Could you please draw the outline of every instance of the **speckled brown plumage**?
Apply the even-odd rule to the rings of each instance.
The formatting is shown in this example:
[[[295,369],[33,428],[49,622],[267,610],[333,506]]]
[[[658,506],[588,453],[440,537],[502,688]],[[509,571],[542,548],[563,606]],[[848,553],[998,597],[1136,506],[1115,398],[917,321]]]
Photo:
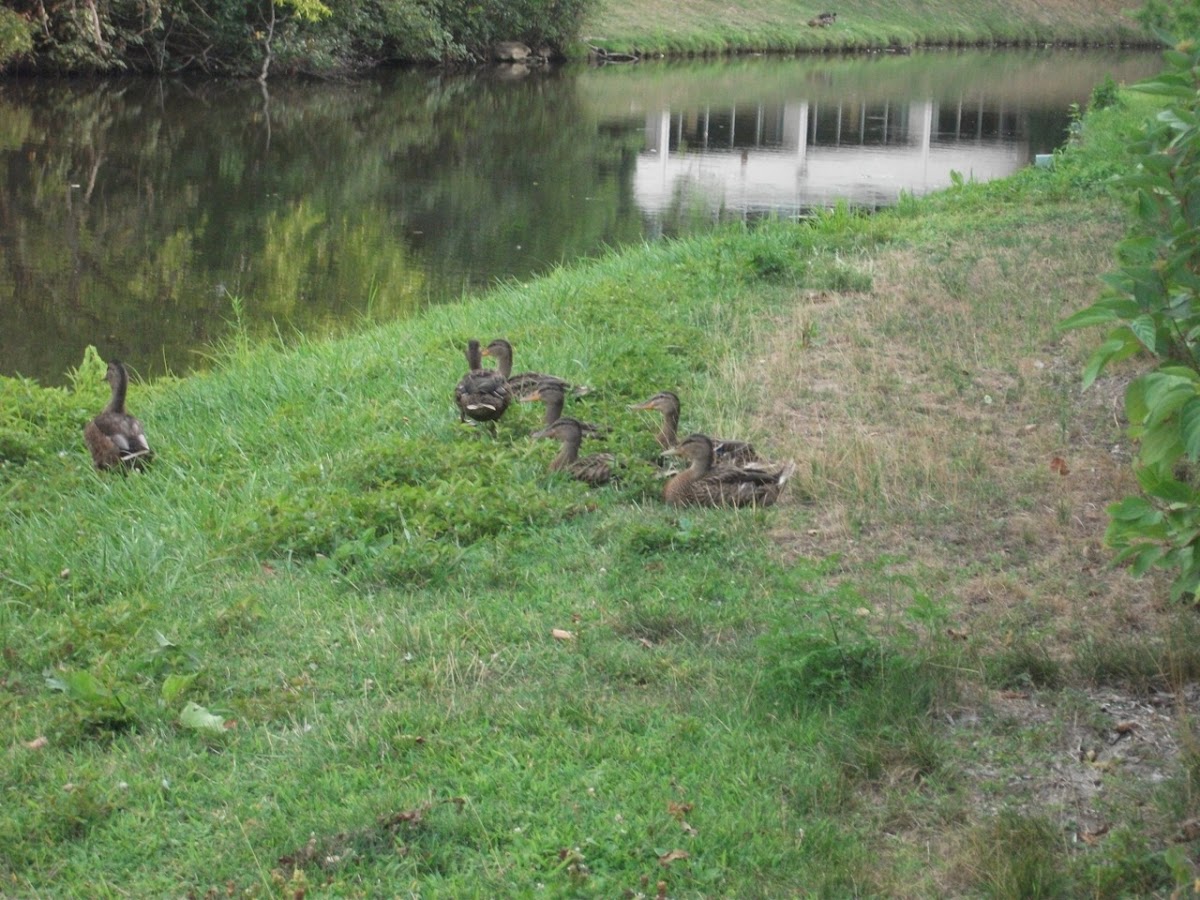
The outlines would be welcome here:
[[[656,436],[656,440],[665,451],[677,446],[678,440],[677,434],[680,415],[680,402],[678,397],[673,391],[661,391],[642,403],[632,405],[629,409],[640,410],[658,410],[662,415],[662,424]],[[746,441],[709,438],[713,445],[715,462],[735,464],[742,464],[759,460],[759,456],[752,445]]]
[[[544,407],[543,429],[548,427],[561,418],[565,402],[566,388],[560,380],[556,379],[542,383],[531,392],[518,398],[520,402],[542,402]],[[603,434],[604,430],[592,424],[580,420],[579,423],[586,436],[598,436]]]
[[[572,388],[568,382],[556,376],[538,372],[525,372],[512,374],[513,358],[513,348],[509,341],[502,338],[492,340],[483,351],[483,356],[496,359],[498,372],[505,378],[512,393],[519,397],[530,393],[542,386],[553,384],[561,386],[564,392]]]
[[[468,370],[455,388],[455,401],[460,411],[460,421],[465,422],[467,418],[483,422],[493,423],[504,415],[512,398],[505,378],[498,372],[483,368],[481,348],[479,340],[471,339],[468,343],[466,351]]]
[[[84,438],[96,468],[102,470],[120,466],[128,468],[140,468],[150,461],[153,455],[140,421],[126,411],[125,405],[128,382],[128,374],[124,364],[117,360],[111,360],[108,365],[105,376],[111,387],[111,398],[105,409],[84,427]]]
[[[776,501],[795,468],[794,463],[779,464],[751,463],[738,465],[713,461],[713,441],[701,434],[694,434],[666,453],[686,457],[691,463],[687,469],[671,478],[664,487],[663,498],[669,504],[679,506],[769,506]]]
[[[603,485],[613,479],[614,457],[610,454],[594,454],[581,459],[578,454],[584,433],[583,424],[571,417],[560,417],[551,425],[533,433],[531,437],[559,440],[561,444],[560,450],[548,467],[553,471],[565,471],[576,479],[593,486]]]

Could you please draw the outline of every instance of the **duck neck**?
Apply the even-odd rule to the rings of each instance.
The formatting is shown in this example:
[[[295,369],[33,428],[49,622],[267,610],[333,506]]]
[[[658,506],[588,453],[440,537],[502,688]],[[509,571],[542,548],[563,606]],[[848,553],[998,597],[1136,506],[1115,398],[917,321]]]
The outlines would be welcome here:
[[[551,393],[544,398],[545,413],[544,414],[544,427],[547,427],[555,423],[561,417],[564,404],[564,396],[560,393]]]
[[[698,456],[692,459],[691,466],[687,469],[685,474],[690,474],[692,479],[699,479],[706,475],[710,469],[712,464],[712,455],[705,457]]]
[[[105,411],[115,413],[124,413],[128,381],[128,376],[124,369],[118,366],[114,368],[112,383],[112,395]]]
[[[663,412],[663,421],[658,437],[658,442],[664,449],[668,449],[676,445],[677,439],[677,433],[680,414],[678,409],[668,409]]]
[[[482,351],[478,341],[469,341],[466,353],[469,370],[473,371],[482,369]]]
[[[577,460],[582,435],[573,434],[562,440],[560,449],[550,466],[551,470],[558,471],[572,466]]]
[[[501,345],[493,352],[489,353],[497,359],[497,369],[502,376],[507,380],[511,375],[513,362],[512,355],[510,348]]]

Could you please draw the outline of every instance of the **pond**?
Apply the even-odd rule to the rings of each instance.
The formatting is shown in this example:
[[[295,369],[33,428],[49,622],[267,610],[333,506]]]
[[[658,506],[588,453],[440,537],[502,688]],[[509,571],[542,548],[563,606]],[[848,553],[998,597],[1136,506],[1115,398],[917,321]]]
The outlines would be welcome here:
[[[505,279],[521,279],[615,246],[712,227],[718,221],[767,215],[798,216],[841,200],[873,209],[950,184],[952,173],[981,180],[1007,175],[1063,143],[1072,103],[1083,104],[1104,76],[1128,83],[1160,70],[1158,53],[1026,50],[739,59],[720,62],[657,63],[537,72],[503,68],[457,75],[411,70],[343,84],[107,80],[98,82],[11,79],[0,82],[0,248],[0,373],[62,384],[88,344],[127,361],[141,378],[203,367],[235,320],[252,335],[335,332],[360,322],[393,319]]]

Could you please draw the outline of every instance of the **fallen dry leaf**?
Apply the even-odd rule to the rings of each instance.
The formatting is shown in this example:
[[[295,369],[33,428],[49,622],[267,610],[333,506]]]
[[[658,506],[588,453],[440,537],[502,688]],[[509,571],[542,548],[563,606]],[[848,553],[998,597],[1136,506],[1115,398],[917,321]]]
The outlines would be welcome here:
[[[675,861],[690,858],[690,854],[686,851],[681,849],[675,849],[657,858],[661,866],[668,866]]]
[[[382,829],[394,829],[403,824],[420,824],[430,807],[428,805],[414,809],[402,811],[379,817],[378,822]]]
[[[45,748],[48,744],[48,739],[44,736],[38,736],[38,737],[27,742],[23,742],[25,747],[30,750],[39,750]]]
[[[651,641],[645,638],[640,638],[639,643],[644,647],[648,649],[652,649],[654,645]]]
[[[1115,727],[1115,731],[1119,734],[1126,734],[1130,733],[1138,728],[1138,723],[1131,721],[1119,722]]]
[[[1200,837],[1200,819],[1195,818],[1184,821],[1180,826],[1180,835],[1182,840],[1187,841],[1193,841]]]
[[[1050,466],[1051,471],[1057,473],[1061,476],[1065,476],[1069,474],[1070,470],[1065,461],[1062,457],[1056,456],[1051,459]]]
[[[691,837],[694,837],[698,835],[698,831],[686,821],[681,819],[680,821],[681,827],[685,834]]]
[[[575,639],[575,635],[574,632],[562,629],[555,628],[551,630],[551,636],[555,639],[565,641],[570,641]]]
[[[1089,845],[1096,845],[1100,840],[1109,830],[1110,826],[1106,824],[1093,831],[1087,832],[1081,832],[1079,835],[1082,841]]]
[[[962,629],[948,628],[946,630],[947,635],[952,638],[958,640],[966,640],[968,637],[968,632]]]
[[[685,802],[679,803],[672,801],[668,801],[667,808],[669,814],[676,819],[682,819],[682,817],[693,810],[693,804]]]

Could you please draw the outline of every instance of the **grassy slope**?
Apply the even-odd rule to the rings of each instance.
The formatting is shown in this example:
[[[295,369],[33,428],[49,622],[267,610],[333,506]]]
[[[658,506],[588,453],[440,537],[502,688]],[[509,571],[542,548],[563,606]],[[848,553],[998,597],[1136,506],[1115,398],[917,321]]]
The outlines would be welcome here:
[[[838,214],[810,226],[775,226],[647,247],[338,341],[286,349],[233,346],[218,372],[131,391],[161,458],[147,476],[100,478],[89,470],[77,427],[103,400],[98,362],[87,361],[74,393],[6,382],[6,440],[36,453],[28,465],[1,470],[0,738],[0,894],[142,896],[230,890],[265,896],[321,887],[330,894],[559,895],[777,896],[791,893],[1007,896],[1152,893],[1172,884],[1163,849],[1196,804],[1169,710],[1150,714],[1144,698],[1195,675],[1190,624],[1163,631],[1154,585],[1103,569],[1103,502],[1123,490],[1113,384],[1080,398],[1074,388],[1087,341],[1055,336],[1052,323],[1088,298],[1122,219],[1097,184],[1120,164],[1118,116],[1106,114],[1053,172],[1029,171],[998,185],[965,187],[867,220]],[[577,411],[614,428],[607,447],[629,464],[621,487],[591,492],[543,474],[553,448],[526,440],[539,411],[514,409],[493,438],[456,422],[449,399],[466,337],[502,334],[514,341],[519,362],[591,384]],[[772,455],[797,458],[801,475],[775,511],[675,513],[658,504],[650,424],[624,407],[666,385],[684,394],[686,425],[752,437]],[[183,724],[188,701],[235,724],[212,735]],[[1118,716],[1138,723],[1133,740],[1113,742]],[[1070,461],[1070,479],[1049,468],[1054,455]]]
[[[741,0],[733,5],[723,0],[688,0],[682,4],[658,0],[602,0],[599,9],[584,29],[584,42],[610,50],[654,54],[861,49],[912,45],[1075,42],[1090,43],[1139,42],[1145,37],[1126,14],[1129,5],[1119,0],[1084,2],[1080,0],[1017,0],[1011,3],[947,0],[899,3],[876,0],[848,0],[835,4],[797,4],[788,0]],[[837,24],[827,28],[809,28],[807,20],[826,9],[838,13]]]

